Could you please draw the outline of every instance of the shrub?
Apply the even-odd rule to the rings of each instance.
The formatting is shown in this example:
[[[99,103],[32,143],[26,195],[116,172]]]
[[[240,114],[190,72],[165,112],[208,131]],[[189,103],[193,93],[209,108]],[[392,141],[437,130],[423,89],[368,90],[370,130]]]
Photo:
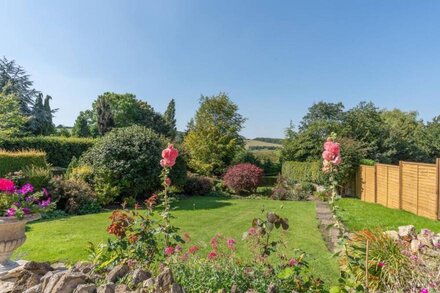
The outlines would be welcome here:
[[[272,193],[271,198],[275,200],[288,200],[291,196],[291,191],[287,188],[282,187],[278,187],[274,189]]]
[[[46,155],[44,152],[32,150],[20,151],[12,151],[0,150],[0,176],[2,177],[6,175],[11,172],[14,172],[22,170],[28,166],[45,167],[47,166],[46,159]]]
[[[161,152],[165,144],[156,133],[150,129],[136,125],[131,127],[113,129],[101,139],[80,158],[80,165],[90,165],[93,169],[94,174],[95,190],[102,190],[114,192],[119,190],[121,197],[145,195],[155,191],[161,184],[159,177],[161,171],[160,160]]]
[[[271,187],[264,186],[262,187],[258,187],[257,190],[257,194],[264,196],[271,196],[273,192],[273,188]]]
[[[36,189],[42,189],[42,188],[47,186],[51,178],[51,171],[49,167],[48,166],[38,167],[33,165],[29,165],[23,169],[24,180],[27,182],[31,183]]]
[[[360,162],[361,166],[362,165],[374,166],[376,162],[374,160],[368,159],[361,159]]]
[[[186,184],[184,186],[184,191],[186,195],[206,195],[210,193],[212,191],[213,187],[213,183],[211,179],[204,176],[192,175],[187,178]]]
[[[309,182],[303,182],[301,183],[300,183],[302,190],[308,194],[311,195],[316,191],[316,188],[314,184]]]
[[[282,170],[282,176],[287,177],[290,181],[301,182],[311,182],[315,183],[320,184],[324,183],[324,177],[322,173],[322,164],[320,161],[314,162],[306,162],[288,161],[283,163]]]
[[[307,200],[311,194],[307,189],[307,185],[299,184],[295,184],[292,191],[292,199],[297,200]],[[304,188],[305,186],[306,188]]]
[[[60,176],[55,176],[50,182],[48,188],[48,192],[56,202],[57,208],[71,214],[86,214],[100,211],[100,207],[97,201],[95,194],[88,184],[82,180],[64,179]]]
[[[26,150],[30,150],[32,149],[44,151],[47,156],[47,161],[54,166],[63,167],[67,167],[73,156],[79,157],[94,144],[95,140],[90,138],[59,137],[49,137],[39,136],[37,137],[9,138],[5,139],[0,139],[0,148],[11,151]]]
[[[183,152],[181,147],[176,146],[176,148],[178,148],[180,153],[176,160],[176,163],[170,171],[170,175],[169,176],[172,181],[172,185],[180,189],[183,188],[187,180],[187,155]]]
[[[248,163],[244,163],[242,164],[238,164],[229,168],[224,176],[224,182],[226,186],[235,192],[239,194],[254,192],[261,182],[263,170],[255,165]]]

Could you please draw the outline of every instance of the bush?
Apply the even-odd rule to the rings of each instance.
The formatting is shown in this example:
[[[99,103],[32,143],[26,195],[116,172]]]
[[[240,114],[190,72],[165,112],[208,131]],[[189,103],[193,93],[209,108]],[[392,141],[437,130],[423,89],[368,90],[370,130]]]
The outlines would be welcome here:
[[[248,163],[244,163],[242,164],[238,164],[229,168],[224,176],[224,182],[226,186],[235,192],[239,194],[255,192],[257,187],[260,185],[263,173],[263,170],[255,165]]]
[[[373,166],[377,163],[373,160],[369,159],[361,159],[360,162],[361,165],[363,165]]]
[[[44,152],[32,150],[20,151],[13,151],[0,150],[0,176],[2,177],[6,175],[11,172],[16,172],[22,170],[28,166],[43,167],[47,167],[46,159],[46,155]]]
[[[278,187],[274,189],[272,193],[271,198],[275,200],[286,200],[290,199],[292,195],[290,190],[287,188],[282,187]]]
[[[70,214],[86,214],[100,211],[100,206],[97,201],[95,194],[88,184],[81,180],[68,179],[66,180],[60,176],[56,176],[49,182],[48,191],[53,200],[55,200],[57,205],[57,209],[62,210]]]
[[[206,195],[210,193],[212,191],[213,187],[213,181],[209,178],[204,176],[192,175],[188,177],[186,183],[184,186],[184,191],[186,195]]]
[[[310,162],[305,162],[287,161],[283,163],[282,170],[282,175],[288,178],[289,181],[298,182],[311,182],[315,183],[320,184],[324,183],[324,178],[322,170],[322,161]]]
[[[51,171],[49,167],[47,166],[43,167],[39,167],[32,165],[28,166],[23,169],[24,180],[23,184],[26,182],[31,183],[37,190],[41,190],[43,188],[47,186],[51,178]]]
[[[74,156],[79,157],[94,144],[95,140],[90,138],[59,137],[48,137],[41,136],[37,137],[32,137],[14,138],[0,139],[0,148],[10,151],[27,150],[31,150],[31,149],[44,151],[47,156],[47,161],[54,166],[63,167],[67,167]]]
[[[93,168],[95,189],[101,198],[108,195],[108,191],[113,197],[117,191],[122,198],[133,196],[147,195],[156,190],[161,184],[159,177],[161,170],[160,163],[159,165],[162,150],[166,145],[155,132],[142,126],[135,125],[130,127],[113,129],[101,139],[80,158],[80,165],[88,165]]]
[[[176,164],[171,169],[170,174],[169,176],[172,181],[173,186],[178,188],[179,189],[183,188],[187,180],[187,155],[186,155],[181,147],[175,146],[179,151],[179,155],[176,160]]]
[[[307,182],[302,182],[301,184],[300,182],[301,188],[302,190],[308,194],[311,195],[316,191],[316,187],[313,183]]]

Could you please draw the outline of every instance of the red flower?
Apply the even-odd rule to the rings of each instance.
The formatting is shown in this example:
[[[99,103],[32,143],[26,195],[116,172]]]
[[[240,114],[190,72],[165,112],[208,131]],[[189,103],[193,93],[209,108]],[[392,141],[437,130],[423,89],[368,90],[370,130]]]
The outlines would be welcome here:
[[[167,256],[169,256],[173,255],[175,251],[174,247],[170,246],[168,247],[166,247],[164,251]]]
[[[192,246],[189,248],[189,252],[192,254],[194,254],[200,249],[196,246]]]
[[[8,179],[2,178],[0,178],[0,191],[11,193],[15,191],[15,186],[14,182]]]
[[[158,197],[156,194],[153,194],[153,195],[146,200],[145,199],[145,203],[147,207],[147,208],[151,210],[157,203]]]
[[[163,158],[160,162],[161,166],[164,167],[173,167],[175,164],[175,162],[179,154],[178,150],[174,148],[175,147],[171,144],[169,144],[167,148],[162,151],[162,158]]]
[[[208,259],[211,260],[212,260],[216,259],[218,255],[216,251],[211,251],[208,255]]]
[[[236,240],[234,239],[228,239],[227,241],[227,245],[230,250],[235,250],[235,246]]]

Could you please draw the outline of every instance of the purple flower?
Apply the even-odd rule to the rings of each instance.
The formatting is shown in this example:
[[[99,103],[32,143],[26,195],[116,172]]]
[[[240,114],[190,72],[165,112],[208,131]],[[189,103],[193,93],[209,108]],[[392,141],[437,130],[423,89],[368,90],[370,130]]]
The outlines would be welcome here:
[[[41,209],[42,208],[44,208],[48,207],[51,202],[51,199],[49,198],[46,200],[42,200],[40,204]]]
[[[420,293],[429,293],[429,290],[426,288],[422,288],[420,291]]]
[[[10,217],[15,216],[16,210],[13,208],[9,208],[7,211],[7,216]]]
[[[48,197],[49,195],[49,194],[46,188],[42,188],[42,189],[44,196]]]
[[[25,207],[25,208],[22,209],[23,213],[27,215],[28,214],[30,214],[31,210],[30,209]]]
[[[385,266],[385,263],[381,261],[381,262],[378,263],[378,266],[382,268],[383,267]]]
[[[25,195],[29,193],[32,193],[34,191],[34,187],[29,183],[28,183],[24,185],[19,189],[21,190],[18,190],[18,193]]]
[[[14,206],[19,207],[22,205],[18,202],[16,202],[15,201]]]

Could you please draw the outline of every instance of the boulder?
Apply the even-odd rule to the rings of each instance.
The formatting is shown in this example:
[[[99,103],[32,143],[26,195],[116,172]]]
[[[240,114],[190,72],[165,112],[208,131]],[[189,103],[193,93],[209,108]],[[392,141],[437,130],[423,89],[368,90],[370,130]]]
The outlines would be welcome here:
[[[143,283],[142,287],[145,288],[150,288],[154,287],[155,281],[155,279],[154,278],[150,278],[145,281]]]
[[[23,267],[24,270],[27,270],[32,272],[36,274],[38,274],[42,276],[46,274],[48,271],[52,271],[53,269],[49,263],[47,262],[39,262],[29,261],[31,262],[27,262]]]
[[[40,293],[42,288],[42,286],[43,285],[40,284],[36,285],[24,291],[23,293]]]
[[[171,288],[171,293],[185,293],[184,289],[179,284],[175,283],[174,283]]]
[[[390,238],[397,241],[398,240],[400,239],[399,234],[398,232],[393,230],[388,230],[390,231],[386,231],[384,232],[386,236],[387,235]]]
[[[410,247],[412,252],[414,253],[418,253],[422,245],[420,240],[417,239],[413,239],[411,242]]]
[[[14,286],[14,283],[12,282],[6,282],[0,281],[0,292],[9,293],[11,292]]]
[[[41,278],[42,284],[42,289],[43,293],[52,293],[54,288],[60,280],[67,272],[68,271],[62,271],[57,273],[49,272]]]
[[[97,288],[97,293],[115,293],[115,284],[111,283],[106,284],[102,285]]]
[[[174,279],[171,270],[168,268],[166,268],[157,276],[155,286],[156,286],[156,290],[161,291],[165,291],[170,290],[171,287],[174,282]]]
[[[37,285],[40,283],[41,275],[32,272],[27,270],[23,270],[19,275],[16,281],[15,282],[11,292],[14,293],[21,293],[32,287]]]
[[[114,283],[119,279],[125,276],[129,271],[129,267],[126,265],[117,265],[109,272],[106,278],[106,281],[109,283]]]
[[[93,268],[93,264],[92,264],[88,262],[77,262],[73,268],[72,267],[72,272],[80,272],[84,274],[88,274]]]
[[[398,234],[400,238],[404,240],[409,242],[414,239],[416,238],[416,236],[415,227],[412,225],[408,225],[406,226],[402,226],[398,227]]]
[[[151,273],[148,272],[142,269],[139,268],[135,270],[132,275],[132,279],[133,285],[137,286],[136,285],[149,279],[152,277]]]
[[[118,284],[117,286],[116,284],[115,291],[113,292],[118,293],[124,293],[131,292],[128,287],[127,285],[123,284]]]
[[[87,283],[87,277],[84,273],[74,272],[68,271],[68,272],[62,275],[53,287],[50,293],[69,293],[73,292],[74,289],[80,285],[83,284]]]
[[[95,284],[82,284],[78,286],[77,286],[73,293],[92,293],[96,292],[97,289]]]

